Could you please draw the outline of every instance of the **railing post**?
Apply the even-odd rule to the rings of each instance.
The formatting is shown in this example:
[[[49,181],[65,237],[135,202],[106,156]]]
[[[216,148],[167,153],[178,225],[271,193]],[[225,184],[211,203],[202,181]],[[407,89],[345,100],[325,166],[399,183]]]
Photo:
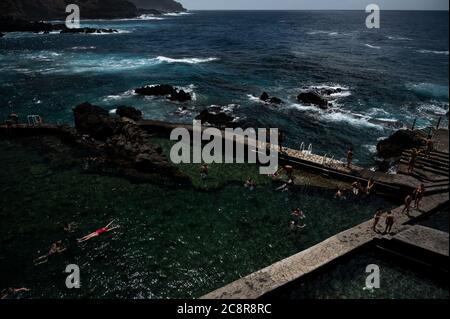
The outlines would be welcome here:
[[[436,128],[436,130],[438,130],[440,126],[442,119],[442,117],[439,117],[438,122]]]
[[[417,119],[416,117],[413,122],[413,124],[411,130],[414,130],[416,125]]]

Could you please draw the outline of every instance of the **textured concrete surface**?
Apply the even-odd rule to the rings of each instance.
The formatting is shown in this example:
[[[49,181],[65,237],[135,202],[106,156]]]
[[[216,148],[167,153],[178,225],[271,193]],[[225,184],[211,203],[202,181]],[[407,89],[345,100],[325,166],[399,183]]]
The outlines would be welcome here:
[[[415,225],[401,232],[397,235],[393,237],[396,240],[415,246],[425,249],[444,256],[449,256],[449,234],[445,232],[427,227],[419,225]]]

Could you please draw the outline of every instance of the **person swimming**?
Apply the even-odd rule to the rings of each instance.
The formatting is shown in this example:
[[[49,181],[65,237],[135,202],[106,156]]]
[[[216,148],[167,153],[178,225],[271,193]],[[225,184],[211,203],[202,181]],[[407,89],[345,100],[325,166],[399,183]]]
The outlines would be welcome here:
[[[4,290],[3,290],[0,295],[1,296],[0,299],[6,299],[11,298],[18,294],[18,293],[31,291],[27,288],[9,288]]]
[[[358,181],[354,181],[356,182],[352,183],[352,190],[354,195],[358,196],[360,194],[362,187],[361,183]]]
[[[335,195],[334,196],[335,199],[346,199],[345,192],[345,190],[338,188],[338,189]]]
[[[96,231],[89,234],[78,240],[79,243],[87,241],[100,236],[104,234],[112,231],[116,229],[120,228],[120,226],[112,226],[114,222],[115,221],[112,221],[106,226],[97,230]]]
[[[289,181],[276,189],[276,191],[288,191],[290,187],[294,185],[294,179],[289,179]]]
[[[63,245],[62,241],[58,241],[58,242],[52,244],[50,248],[48,253],[44,255],[37,258],[33,261],[36,266],[42,264],[47,263],[49,258],[54,255],[56,254],[60,254],[67,250],[67,248]]]
[[[252,178],[248,178],[245,183],[244,185],[245,187],[251,189],[249,190],[254,190],[256,187],[256,183]]]
[[[306,217],[306,216],[303,211],[299,208],[295,208],[294,210],[293,208],[291,215],[299,219],[305,219]]]
[[[209,172],[209,168],[207,164],[202,164],[200,168],[200,174],[202,179],[206,179],[208,176]]]
[[[375,187],[375,181],[373,177],[370,177],[367,184],[366,190],[366,194],[369,195],[372,193]]]

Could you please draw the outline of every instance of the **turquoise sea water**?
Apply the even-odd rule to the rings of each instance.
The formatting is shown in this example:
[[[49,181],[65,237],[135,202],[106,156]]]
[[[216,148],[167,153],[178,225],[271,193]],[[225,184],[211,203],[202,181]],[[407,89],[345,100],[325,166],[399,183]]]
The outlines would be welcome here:
[[[371,166],[377,139],[391,134],[395,120],[400,125],[410,125],[417,116],[419,126],[433,125],[448,112],[448,14],[444,12],[383,12],[380,29],[367,29],[365,25],[366,13],[356,11],[206,12],[202,11],[177,16],[151,17],[144,19],[108,21],[84,21],[83,26],[116,28],[120,34],[88,35],[42,35],[14,33],[0,39],[0,117],[7,116],[12,108],[22,116],[32,113],[41,114],[46,120],[72,123],[71,108],[87,100],[113,109],[116,105],[127,104],[140,108],[146,117],[187,123],[204,108],[214,104],[220,105],[237,104],[234,113],[247,125],[255,127],[277,127],[284,130],[288,146],[298,148],[302,142],[313,143],[315,152],[342,158],[351,143],[355,149],[355,161]],[[155,83],[168,83],[194,92],[196,100],[188,105],[192,113],[181,116],[173,114],[180,105],[159,99],[141,98],[133,95],[133,88]],[[335,107],[326,112],[297,103],[296,97],[302,87],[342,87],[344,92],[333,97]],[[287,102],[279,108],[264,106],[255,99],[264,91]]]

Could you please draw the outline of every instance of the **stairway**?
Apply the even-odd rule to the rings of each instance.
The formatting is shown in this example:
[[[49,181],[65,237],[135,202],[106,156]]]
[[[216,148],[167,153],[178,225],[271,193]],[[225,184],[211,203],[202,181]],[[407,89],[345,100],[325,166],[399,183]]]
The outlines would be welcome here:
[[[427,195],[445,192],[449,192],[449,154],[441,151],[434,151],[430,153],[430,156],[421,155],[417,157],[415,168],[412,174],[407,172],[408,166],[411,156],[411,150],[406,150],[402,155],[398,172],[399,174],[410,175],[416,178],[426,185],[426,193]]]

